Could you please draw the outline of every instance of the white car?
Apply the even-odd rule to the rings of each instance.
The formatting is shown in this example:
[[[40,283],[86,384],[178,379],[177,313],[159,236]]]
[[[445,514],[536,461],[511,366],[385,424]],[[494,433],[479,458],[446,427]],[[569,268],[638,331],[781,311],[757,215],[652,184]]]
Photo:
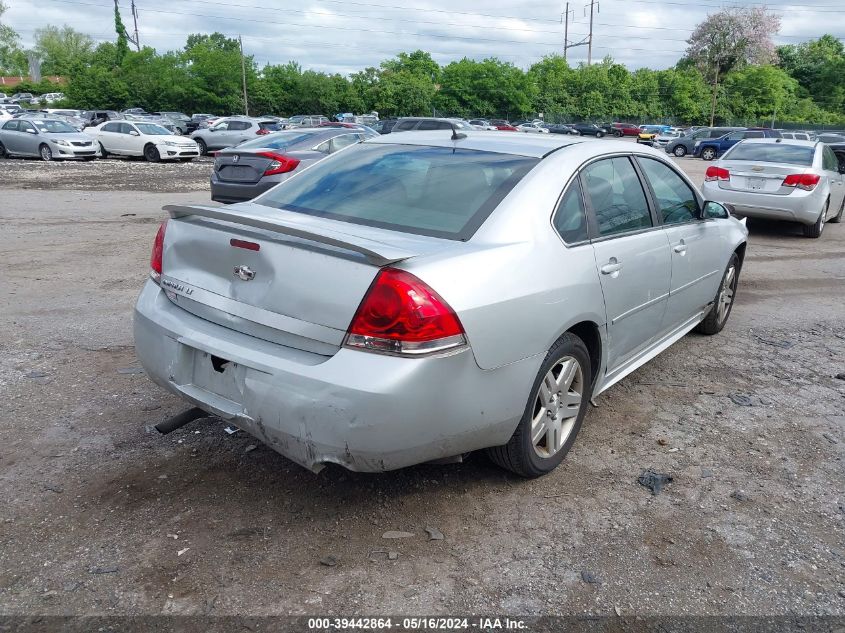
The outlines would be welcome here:
[[[521,132],[530,133],[543,133],[548,134],[549,130],[540,126],[539,124],[535,123],[525,123],[517,126],[517,130]]]
[[[98,140],[101,156],[105,157],[111,154],[129,156],[142,156],[152,163],[162,160],[182,160],[189,161],[200,155],[197,143],[193,139],[175,135],[163,127],[154,123],[119,121],[109,121],[92,128],[87,128],[86,133]]]
[[[42,96],[42,100],[49,104],[64,100],[65,98],[64,93],[56,92],[58,93],[48,93]]]

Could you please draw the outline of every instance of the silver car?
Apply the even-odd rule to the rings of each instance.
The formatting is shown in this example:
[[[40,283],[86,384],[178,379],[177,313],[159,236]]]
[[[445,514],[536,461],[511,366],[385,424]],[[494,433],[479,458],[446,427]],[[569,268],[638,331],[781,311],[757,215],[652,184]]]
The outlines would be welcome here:
[[[842,167],[832,149],[821,142],[783,139],[747,139],[732,147],[722,158],[707,169],[703,189],[704,195],[710,199],[732,205],[738,215],[753,218],[794,221],[803,224],[805,235],[814,238],[820,237],[826,222],[840,222],[845,204],[845,178]]]
[[[134,324],[136,352],[151,380],[200,409],[161,424],[164,433],[207,411],[242,428],[292,460],[315,471],[332,462],[356,471],[383,471],[487,449],[494,462],[525,477],[544,475],[558,465],[574,442],[590,400],[696,328],[707,335],[721,331],[730,315],[748,232],[721,204],[706,202],[693,184],[662,152],[620,141],[597,143],[564,136],[435,131],[391,134],[356,144],[316,164],[250,202],[224,207],[172,206],[154,241],[150,276],[137,301]]]
[[[279,131],[280,127],[275,120],[267,119],[255,119],[243,117],[220,118],[208,127],[195,130],[189,137],[195,140],[200,149],[200,154],[205,155],[210,151],[224,149],[272,132]]]
[[[45,161],[60,159],[76,159],[93,160],[97,155],[98,148],[91,137],[78,131],[65,122],[57,119],[33,119],[19,118],[5,121],[0,129],[0,157],[12,156],[31,157],[39,157]]]

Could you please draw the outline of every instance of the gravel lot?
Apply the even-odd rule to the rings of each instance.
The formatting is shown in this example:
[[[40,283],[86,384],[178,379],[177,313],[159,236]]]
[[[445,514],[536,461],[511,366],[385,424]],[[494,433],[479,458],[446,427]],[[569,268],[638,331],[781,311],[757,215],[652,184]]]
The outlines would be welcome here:
[[[845,615],[845,382],[834,377],[845,370],[845,226],[829,225],[820,241],[804,239],[796,227],[755,223],[735,308],[727,330],[713,338],[691,335],[600,397],[565,464],[546,478],[527,482],[510,476],[475,454],[465,464],[418,467],[380,475],[355,474],[331,467],[317,475],[301,469],[243,433],[228,436],[219,420],[205,418],[163,438],[147,428],[186,407],[138,373],[131,337],[131,307],[147,274],[149,250],[164,204],[207,200],[208,159],[175,165],[113,160],[76,165],[0,160],[0,252],[6,264],[0,283],[0,395],[4,404],[0,434],[0,614],[418,614],[475,613],[638,615]],[[675,479],[656,497],[636,482],[645,468],[671,474]],[[678,162],[700,182],[706,163],[686,158]],[[384,539],[384,532],[409,531],[411,538]],[[429,540],[426,527],[442,531],[443,540]]]

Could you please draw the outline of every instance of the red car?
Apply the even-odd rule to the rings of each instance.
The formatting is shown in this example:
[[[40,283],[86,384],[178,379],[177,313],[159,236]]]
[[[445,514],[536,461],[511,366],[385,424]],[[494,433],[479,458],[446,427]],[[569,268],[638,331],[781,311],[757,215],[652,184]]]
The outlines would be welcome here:
[[[495,126],[498,131],[519,131],[516,127],[511,125],[508,121],[502,120],[491,120],[490,123],[491,125]]]
[[[641,131],[640,127],[633,124],[614,122],[612,125],[614,136],[620,137],[623,136],[638,136]]]

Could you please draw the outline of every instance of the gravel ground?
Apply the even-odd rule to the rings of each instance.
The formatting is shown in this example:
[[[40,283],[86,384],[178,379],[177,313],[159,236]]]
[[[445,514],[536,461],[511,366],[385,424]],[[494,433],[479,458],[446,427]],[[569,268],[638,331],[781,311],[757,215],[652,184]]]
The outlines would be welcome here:
[[[354,474],[332,467],[314,476],[244,434],[226,435],[219,420],[203,418],[163,438],[148,428],[186,407],[139,374],[131,337],[131,305],[147,274],[149,249],[164,204],[207,200],[208,162],[171,165],[114,160],[70,165],[0,161],[0,253],[6,264],[0,283],[0,395],[4,404],[0,433],[0,614],[405,614],[475,613],[638,615],[845,615],[845,381],[833,377],[845,370],[845,226],[829,225],[820,241],[802,238],[794,226],[755,224],[735,308],[726,330],[716,337],[689,336],[598,398],[567,461],[546,478],[527,482],[510,476],[475,454],[465,464],[417,467],[379,475]],[[636,482],[647,467],[675,478],[656,496]],[[705,163],[688,159],[678,162],[700,181]],[[387,531],[409,531],[409,538],[384,539]],[[425,528],[437,529],[445,538],[431,541]]]

